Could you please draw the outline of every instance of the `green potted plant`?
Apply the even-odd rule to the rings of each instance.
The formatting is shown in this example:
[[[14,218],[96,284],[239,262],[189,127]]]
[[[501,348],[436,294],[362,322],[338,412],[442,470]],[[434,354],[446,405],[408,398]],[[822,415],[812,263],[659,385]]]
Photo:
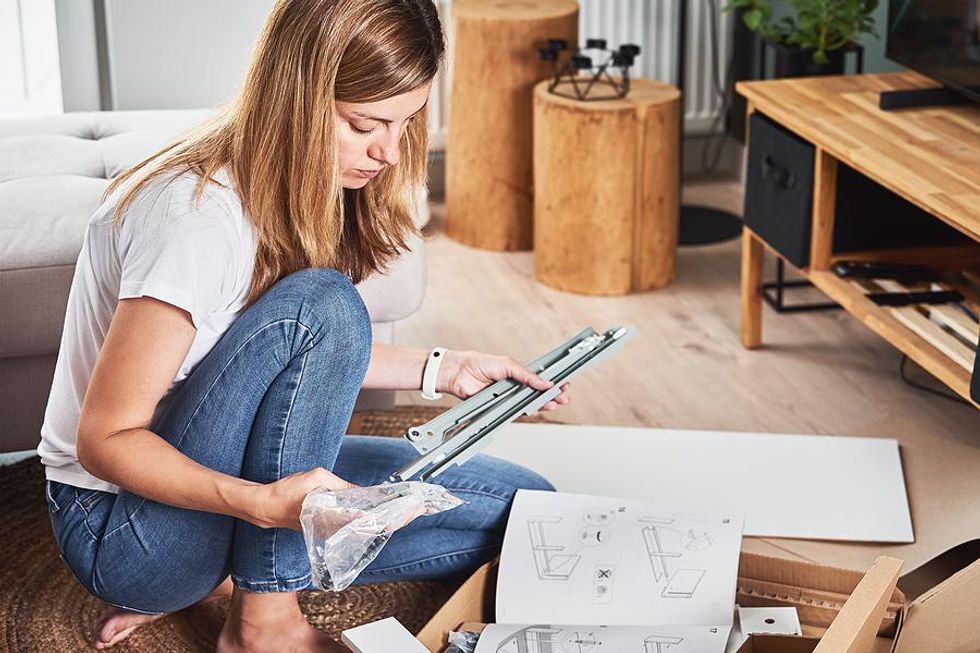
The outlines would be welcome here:
[[[857,35],[866,34],[877,36],[872,15],[878,4],[878,0],[787,0],[796,13],[775,20],[771,0],[732,0],[723,8],[728,11],[741,9],[743,22],[751,30],[756,31],[773,46],[776,52],[776,77],[788,77],[833,74],[842,74],[844,70],[844,53]]]

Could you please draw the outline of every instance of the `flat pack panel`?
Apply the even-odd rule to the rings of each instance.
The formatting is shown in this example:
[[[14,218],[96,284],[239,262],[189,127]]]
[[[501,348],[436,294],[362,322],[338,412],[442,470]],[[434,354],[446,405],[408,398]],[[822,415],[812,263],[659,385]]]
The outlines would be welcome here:
[[[514,424],[503,427],[485,452],[526,466],[544,475],[561,491],[630,498],[673,507],[743,515],[745,519],[744,535],[852,541],[910,543],[914,538],[898,443],[895,439],[672,430],[660,429],[539,424]]]

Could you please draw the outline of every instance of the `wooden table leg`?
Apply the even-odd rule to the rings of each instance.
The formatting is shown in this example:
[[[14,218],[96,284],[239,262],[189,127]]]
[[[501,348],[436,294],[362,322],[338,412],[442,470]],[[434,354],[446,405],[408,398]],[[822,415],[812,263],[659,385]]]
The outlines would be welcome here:
[[[741,276],[741,327],[740,332],[742,345],[746,348],[751,349],[760,347],[762,338],[762,284],[764,256],[764,247],[762,241],[747,228],[743,228],[742,243]]]
[[[810,265],[811,270],[827,271],[830,267],[833,250],[834,216],[836,199],[837,161],[823,149],[817,149],[815,162]]]

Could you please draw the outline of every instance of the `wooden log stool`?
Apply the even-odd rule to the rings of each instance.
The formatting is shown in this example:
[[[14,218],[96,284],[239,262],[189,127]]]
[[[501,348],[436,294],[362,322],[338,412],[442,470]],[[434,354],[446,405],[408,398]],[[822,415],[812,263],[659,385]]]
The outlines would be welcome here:
[[[559,290],[595,295],[617,295],[660,288],[674,279],[679,217],[679,140],[680,92],[673,86],[652,80],[634,79],[629,93],[625,99],[582,101],[549,94],[547,81],[536,85],[534,92],[534,258],[536,279]]]
[[[539,61],[537,50],[549,38],[567,39],[571,48],[577,41],[578,5],[576,0],[455,0],[452,5],[453,28],[452,79],[445,182],[446,228],[450,238],[471,246],[495,250],[529,249],[532,244],[532,91],[535,83],[553,74],[553,63]]]

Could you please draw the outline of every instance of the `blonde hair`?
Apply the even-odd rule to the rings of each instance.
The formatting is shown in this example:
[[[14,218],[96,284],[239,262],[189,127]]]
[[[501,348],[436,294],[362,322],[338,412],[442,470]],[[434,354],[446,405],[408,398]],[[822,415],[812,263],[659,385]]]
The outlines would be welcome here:
[[[432,0],[278,0],[264,24],[240,92],[230,108],[204,126],[155,153],[115,179],[106,191],[107,196],[132,178],[115,211],[117,225],[128,205],[152,179],[192,171],[199,176],[196,196],[199,200],[216,171],[227,166],[257,233],[257,250],[248,304],[254,301],[280,278],[305,267],[334,267],[357,281],[385,267],[407,247],[407,238],[417,230],[411,217],[413,190],[425,182],[427,158],[427,122],[425,108],[410,121],[401,142],[401,159],[397,166],[387,166],[361,190],[343,189],[337,162],[338,145],[334,128],[335,102],[375,102],[420,88],[434,78],[445,50],[441,26]]]

